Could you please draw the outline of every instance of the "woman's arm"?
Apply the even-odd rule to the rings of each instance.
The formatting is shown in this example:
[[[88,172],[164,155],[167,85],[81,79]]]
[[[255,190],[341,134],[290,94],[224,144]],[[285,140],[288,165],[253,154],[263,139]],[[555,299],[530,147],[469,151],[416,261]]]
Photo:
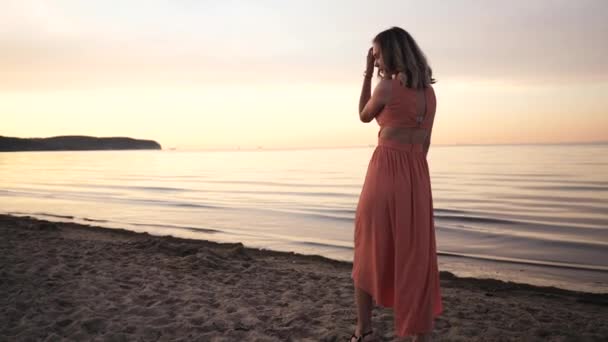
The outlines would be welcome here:
[[[373,68],[371,72],[367,71],[366,71],[363,82],[359,103],[359,113],[363,113],[362,112],[365,106],[371,97],[371,83],[373,70]]]
[[[370,121],[365,121],[361,115],[366,105],[371,97],[371,82],[374,70],[375,58],[373,54],[373,48],[369,48],[366,58],[366,69],[364,74],[364,78],[361,92],[360,97],[359,105],[359,109],[360,119],[364,122],[368,122]]]
[[[388,99],[390,88],[390,84],[384,80],[377,85],[372,96],[371,91],[371,81],[374,70],[375,59],[372,47],[368,51],[366,62],[366,68],[359,103],[359,114],[361,122],[370,122],[382,109],[388,101]]]
[[[372,121],[382,110],[389,100],[391,89],[391,80],[381,80],[376,87],[372,95],[369,95],[370,81],[364,80],[360,101],[360,120],[366,123]]]
[[[372,96],[371,91],[371,80],[373,75],[375,59],[372,47],[368,51],[366,63],[366,68],[359,103],[359,114],[361,122],[369,122],[373,120],[376,115],[380,112],[388,101],[390,94],[390,81],[386,80],[382,80],[375,88]]]

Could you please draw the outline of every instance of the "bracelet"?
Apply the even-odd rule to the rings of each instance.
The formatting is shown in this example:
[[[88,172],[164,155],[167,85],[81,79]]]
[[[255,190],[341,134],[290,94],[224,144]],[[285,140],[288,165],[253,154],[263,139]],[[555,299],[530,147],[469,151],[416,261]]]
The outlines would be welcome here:
[[[368,70],[364,71],[363,76],[367,78],[371,78],[373,75],[373,71],[371,71],[368,75],[368,71],[366,71]]]

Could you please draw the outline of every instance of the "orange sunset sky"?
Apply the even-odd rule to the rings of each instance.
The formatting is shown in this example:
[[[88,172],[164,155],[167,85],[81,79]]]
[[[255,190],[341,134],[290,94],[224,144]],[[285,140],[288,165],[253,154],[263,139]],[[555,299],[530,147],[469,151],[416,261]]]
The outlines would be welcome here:
[[[377,124],[364,124],[358,121],[357,106],[367,50],[376,33],[395,25],[403,27],[413,35],[429,59],[435,75],[438,106],[432,143],[441,145],[460,144],[589,142],[608,140],[608,1],[568,1],[556,0],[522,1],[265,1],[58,1],[4,0],[0,2],[0,136],[41,137],[60,135],[126,136],[158,140],[164,147],[199,148],[267,147],[272,148],[355,146],[375,143]]]

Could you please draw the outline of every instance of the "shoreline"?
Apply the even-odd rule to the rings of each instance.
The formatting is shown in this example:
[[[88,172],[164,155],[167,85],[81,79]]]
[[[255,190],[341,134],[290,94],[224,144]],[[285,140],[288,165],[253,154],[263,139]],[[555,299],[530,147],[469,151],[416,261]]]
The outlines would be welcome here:
[[[90,339],[97,336],[115,340],[151,339],[170,340],[216,339],[221,340],[342,340],[352,332],[356,318],[350,273],[352,263],[319,256],[244,247],[241,243],[221,243],[139,233],[130,230],[42,220],[22,216],[0,215],[2,266],[0,270],[4,309],[0,315],[0,335],[16,340],[56,338]],[[590,341],[601,340],[608,335],[608,295],[568,290],[550,286],[538,286],[498,280],[460,277],[442,270],[440,274],[445,311],[435,322],[434,338],[438,341],[466,340],[471,341],[504,340],[585,338]],[[392,314],[390,309],[378,308],[374,310],[374,327],[382,341],[393,341]]]
[[[600,294],[608,294],[608,271],[584,266],[559,264],[549,264],[523,260],[462,254],[437,250],[439,269],[446,271],[457,277],[463,277],[481,279],[491,279],[543,287],[551,287],[578,292],[584,292]],[[18,217],[29,217],[40,220],[63,224],[71,223],[103,229],[122,230],[138,233],[146,232],[152,236],[171,236],[188,240],[199,241],[207,241],[221,243],[242,243],[246,248],[265,251],[275,251],[283,253],[293,253],[304,256],[317,255],[328,259],[350,263],[353,259],[343,253],[336,253],[335,248],[348,250],[352,255],[352,247],[346,247],[313,243],[317,248],[304,248],[300,245],[287,243],[276,243],[269,247],[264,243],[230,233],[217,237],[218,230],[212,229],[196,228],[194,236],[188,227],[166,226],[172,229],[159,229],[164,225],[148,224],[131,224],[84,217],[78,217],[67,214],[60,215],[41,212],[26,212],[8,211],[0,214]]]

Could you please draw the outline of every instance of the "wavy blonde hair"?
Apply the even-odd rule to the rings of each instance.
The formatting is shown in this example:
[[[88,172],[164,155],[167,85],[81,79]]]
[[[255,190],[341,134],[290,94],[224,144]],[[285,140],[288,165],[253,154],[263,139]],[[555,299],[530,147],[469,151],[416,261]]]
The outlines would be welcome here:
[[[432,76],[432,70],[429,65],[426,57],[410,34],[402,28],[397,27],[393,27],[378,34],[372,41],[378,44],[381,49],[385,70],[378,70],[378,75],[381,77],[396,75],[406,87],[418,89],[426,88],[437,81]]]

